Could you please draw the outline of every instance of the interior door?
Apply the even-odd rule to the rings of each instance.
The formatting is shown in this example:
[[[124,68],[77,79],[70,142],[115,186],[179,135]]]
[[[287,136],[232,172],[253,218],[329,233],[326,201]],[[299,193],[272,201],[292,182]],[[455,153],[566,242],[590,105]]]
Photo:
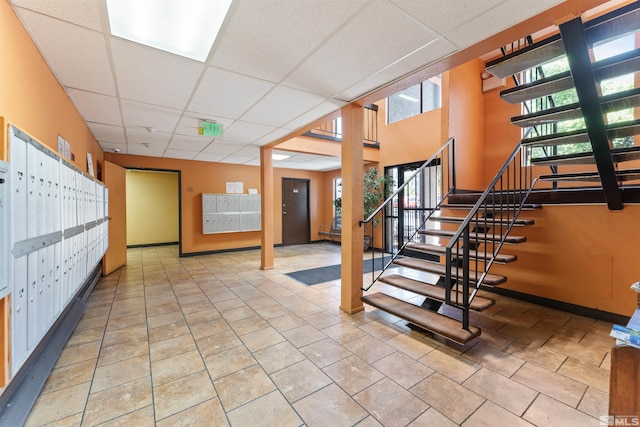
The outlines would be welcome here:
[[[282,199],[283,204],[282,209],[282,245],[306,244],[310,242],[310,224],[309,201],[309,180],[288,178],[283,178],[282,185],[283,192]]]
[[[103,274],[107,275],[126,264],[127,256],[126,225],[126,169],[107,161],[103,161],[103,181],[109,190],[108,213],[108,248],[103,259]]]

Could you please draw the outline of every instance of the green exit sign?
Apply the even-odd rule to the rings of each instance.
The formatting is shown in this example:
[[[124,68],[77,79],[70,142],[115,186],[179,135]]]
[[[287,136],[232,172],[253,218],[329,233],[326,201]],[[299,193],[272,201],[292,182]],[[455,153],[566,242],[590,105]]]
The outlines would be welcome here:
[[[222,125],[217,123],[203,122],[202,125],[201,132],[199,132],[203,135],[208,136],[218,137],[222,135],[223,131]]]

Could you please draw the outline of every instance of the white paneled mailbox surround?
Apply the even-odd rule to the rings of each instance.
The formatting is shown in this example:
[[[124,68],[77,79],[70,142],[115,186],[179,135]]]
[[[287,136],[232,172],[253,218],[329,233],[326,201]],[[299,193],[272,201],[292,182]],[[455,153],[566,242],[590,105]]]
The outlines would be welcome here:
[[[0,291],[0,298],[11,293],[11,369],[13,375],[18,371],[80,290],[101,260],[108,246],[108,190],[103,184],[81,171],[17,128],[11,126],[9,130],[9,172],[6,180],[7,196],[3,204],[10,207],[6,216],[8,233],[8,249],[0,252],[0,265],[7,266],[9,280],[6,288]]]

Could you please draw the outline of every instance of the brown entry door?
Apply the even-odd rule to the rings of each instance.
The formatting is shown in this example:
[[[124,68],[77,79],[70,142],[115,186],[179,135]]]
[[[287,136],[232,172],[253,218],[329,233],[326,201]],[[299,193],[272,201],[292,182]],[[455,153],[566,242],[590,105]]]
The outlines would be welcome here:
[[[309,180],[287,178],[283,178],[282,185],[283,189],[282,224],[283,228],[282,245],[306,244],[310,242],[310,225],[309,202]]]

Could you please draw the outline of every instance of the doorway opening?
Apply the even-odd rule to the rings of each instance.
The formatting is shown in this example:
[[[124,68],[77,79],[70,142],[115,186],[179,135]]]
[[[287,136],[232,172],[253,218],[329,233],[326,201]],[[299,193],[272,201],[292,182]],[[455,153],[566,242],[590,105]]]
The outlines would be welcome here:
[[[282,178],[282,244],[286,245],[305,244],[310,243],[310,219],[309,196],[309,190],[310,180],[306,179]]]

